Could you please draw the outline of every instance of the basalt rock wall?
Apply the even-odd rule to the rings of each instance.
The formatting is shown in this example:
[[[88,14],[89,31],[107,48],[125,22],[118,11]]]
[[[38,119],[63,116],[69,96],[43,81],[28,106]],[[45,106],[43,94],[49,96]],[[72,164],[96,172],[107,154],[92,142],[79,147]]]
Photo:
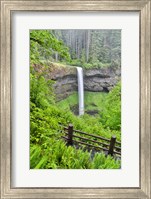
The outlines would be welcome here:
[[[120,79],[121,75],[120,69],[106,68],[102,69],[95,69],[85,70],[84,73],[84,86],[85,90],[89,91],[98,92],[102,91],[105,92],[109,92],[116,84]]]
[[[83,70],[84,78],[84,89],[85,91],[98,92],[109,92],[116,84],[120,79],[121,78],[121,74],[120,69],[106,68],[102,68],[104,69],[90,69],[86,70],[86,69]],[[77,77],[77,72],[75,67],[71,68],[71,67],[68,69],[61,69],[57,71],[53,72],[52,70],[51,75],[49,75],[49,78],[55,81],[54,88],[58,101],[64,99],[68,96],[73,92],[78,90]]]

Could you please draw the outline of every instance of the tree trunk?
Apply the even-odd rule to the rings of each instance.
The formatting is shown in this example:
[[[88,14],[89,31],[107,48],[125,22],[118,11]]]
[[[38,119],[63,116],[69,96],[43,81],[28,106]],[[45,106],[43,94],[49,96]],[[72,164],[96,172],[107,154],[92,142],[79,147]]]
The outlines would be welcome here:
[[[58,52],[55,52],[55,59],[57,63],[58,61]]]
[[[86,61],[87,63],[89,59],[89,55],[90,43],[90,30],[87,30],[86,33]]]

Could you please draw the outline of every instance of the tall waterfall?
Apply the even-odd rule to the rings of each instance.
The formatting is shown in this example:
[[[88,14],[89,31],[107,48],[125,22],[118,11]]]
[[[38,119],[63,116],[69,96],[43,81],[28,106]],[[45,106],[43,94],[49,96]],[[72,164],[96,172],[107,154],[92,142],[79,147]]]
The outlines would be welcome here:
[[[79,115],[83,115],[84,113],[84,91],[83,76],[83,69],[80,67],[76,67],[77,69],[78,83],[78,89],[79,103]]]

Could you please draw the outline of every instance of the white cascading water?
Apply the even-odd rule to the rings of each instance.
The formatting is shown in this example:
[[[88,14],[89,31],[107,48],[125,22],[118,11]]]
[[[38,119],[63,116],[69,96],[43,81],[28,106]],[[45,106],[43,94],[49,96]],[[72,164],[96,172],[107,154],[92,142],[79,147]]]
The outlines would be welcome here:
[[[78,83],[78,89],[79,103],[79,116],[84,114],[84,91],[83,76],[83,69],[80,67],[76,67],[77,69]]]

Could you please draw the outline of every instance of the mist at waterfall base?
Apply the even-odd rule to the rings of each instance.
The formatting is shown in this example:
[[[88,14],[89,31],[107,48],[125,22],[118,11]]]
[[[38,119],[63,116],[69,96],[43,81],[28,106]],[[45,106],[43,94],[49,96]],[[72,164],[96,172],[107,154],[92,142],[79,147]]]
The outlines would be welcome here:
[[[79,106],[79,116],[84,114],[84,90],[83,75],[83,69],[80,67],[76,67],[77,69],[78,84],[78,92]]]

